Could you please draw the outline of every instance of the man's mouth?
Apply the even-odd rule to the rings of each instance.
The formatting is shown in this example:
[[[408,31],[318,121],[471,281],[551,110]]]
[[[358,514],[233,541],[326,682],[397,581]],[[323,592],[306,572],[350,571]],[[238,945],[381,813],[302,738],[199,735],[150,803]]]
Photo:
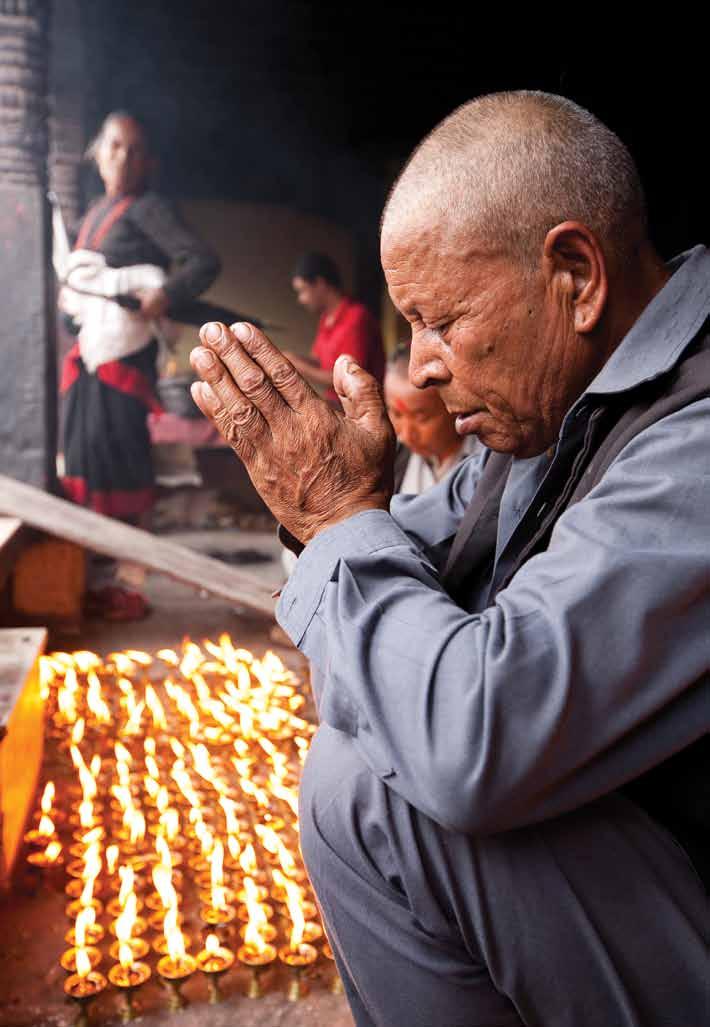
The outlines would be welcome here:
[[[477,420],[484,411],[484,408],[478,408],[465,412],[455,414],[455,429],[458,435],[465,435],[474,433],[477,426]]]

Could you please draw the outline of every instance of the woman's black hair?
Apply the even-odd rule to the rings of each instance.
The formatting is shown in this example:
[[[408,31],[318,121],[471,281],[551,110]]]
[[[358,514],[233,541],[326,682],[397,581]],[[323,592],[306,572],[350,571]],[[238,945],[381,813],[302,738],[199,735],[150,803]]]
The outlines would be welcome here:
[[[327,255],[315,252],[310,252],[303,255],[298,261],[293,271],[292,278],[301,278],[308,282],[313,283],[317,278],[321,278],[327,283],[338,290],[342,290],[342,279],[338,268],[334,261]]]

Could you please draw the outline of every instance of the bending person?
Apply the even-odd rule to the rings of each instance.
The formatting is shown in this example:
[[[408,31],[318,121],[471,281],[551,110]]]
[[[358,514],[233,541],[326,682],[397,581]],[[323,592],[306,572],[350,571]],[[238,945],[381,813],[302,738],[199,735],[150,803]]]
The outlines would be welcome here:
[[[380,329],[375,319],[363,304],[352,299],[345,294],[339,269],[330,257],[317,253],[306,253],[299,261],[294,271],[292,285],[299,303],[310,312],[319,316],[318,330],[309,356],[302,356],[287,352],[288,358],[308,381],[325,389],[325,396],[329,403],[340,410],[340,402],[333,386],[333,369],[338,356],[349,354],[381,383],[384,372],[384,354]]]
[[[617,137],[588,112],[560,96],[518,91],[479,98],[450,115],[416,150],[388,198],[380,248],[390,295],[413,329],[409,379],[420,389],[437,389],[462,435],[475,434],[491,451],[485,464],[470,459],[423,496],[391,498],[393,436],[374,380],[350,360],[337,362],[334,382],[346,413],[330,410],[259,330],[206,325],[192,362],[203,381],[192,386],[195,399],[227,437],[277,518],[305,547],[276,607],[280,624],[317,670],[312,681],[321,723],[306,760],[300,798],[301,845],[358,1027],[662,1027],[706,1024],[710,993],[707,969],[710,812],[706,798],[710,771],[710,554],[707,511],[710,504],[710,252],[701,245],[664,265],[649,238],[643,192],[632,157]]]

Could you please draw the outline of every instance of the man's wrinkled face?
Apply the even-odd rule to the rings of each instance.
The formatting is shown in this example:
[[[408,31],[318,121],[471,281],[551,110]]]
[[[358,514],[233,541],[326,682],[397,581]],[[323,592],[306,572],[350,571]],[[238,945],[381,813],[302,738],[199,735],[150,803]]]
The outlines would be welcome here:
[[[478,250],[457,240],[439,224],[424,230],[385,227],[382,242],[382,263],[392,301],[411,325],[412,339],[409,378],[417,388],[436,387],[448,411],[455,415],[458,434],[475,434],[490,448],[524,457],[536,455],[548,448],[556,439],[564,415],[590,376],[574,334],[571,305],[558,289],[545,285],[542,273],[524,274],[516,262],[503,254]]]
[[[142,129],[132,118],[117,117],[110,120],[103,132],[96,156],[97,167],[108,195],[124,195],[141,190],[150,171],[150,159]]]
[[[323,279],[318,277],[312,282],[296,275],[292,280],[292,286],[299,304],[311,313],[316,314],[322,313],[326,306],[326,296],[327,286]]]

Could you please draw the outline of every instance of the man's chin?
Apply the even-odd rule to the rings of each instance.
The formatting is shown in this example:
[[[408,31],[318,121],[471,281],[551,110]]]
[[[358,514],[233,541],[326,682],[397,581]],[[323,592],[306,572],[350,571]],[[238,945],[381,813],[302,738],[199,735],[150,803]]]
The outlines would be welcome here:
[[[455,429],[458,435],[463,436],[472,435],[478,435],[480,431],[484,429],[485,425],[486,415],[486,411],[479,411],[465,415],[457,415],[455,421]]]
[[[479,411],[470,415],[456,416],[456,431],[461,437],[475,435],[482,444],[492,451],[509,454],[524,458],[537,455],[545,449],[541,446],[535,446],[530,438],[526,438],[518,433],[506,431],[505,426],[492,420],[488,411]]]

